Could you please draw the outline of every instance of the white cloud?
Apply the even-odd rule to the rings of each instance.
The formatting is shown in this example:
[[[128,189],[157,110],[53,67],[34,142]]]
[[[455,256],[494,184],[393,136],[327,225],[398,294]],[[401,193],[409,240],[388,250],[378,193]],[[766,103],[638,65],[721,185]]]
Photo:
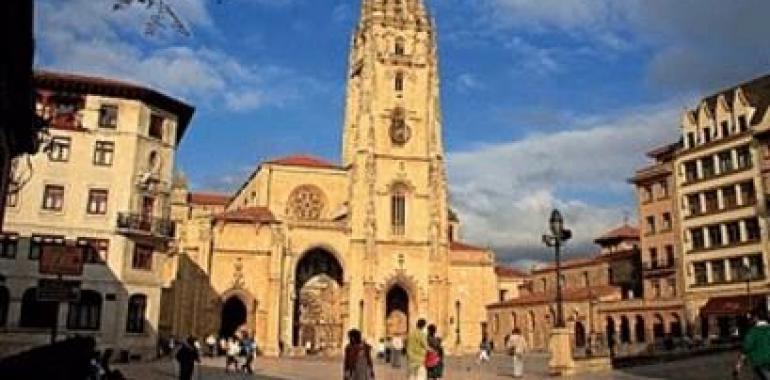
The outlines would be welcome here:
[[[559,208],[565,216],[567,225],[573,229],[574,237],[570,245],[583,249],[591,246],[592,239],[602,232],[621,223],[625,213],[635,213],[636,207],[632,195],[632,187],[625,182],[639,166],[645,163],[644,152],[657,145],[674,140],[679,107],[668,103],[619,111],[603,117],[572,117],[571,124],[577,129],[546,134],[533,134],[518,141],[480,146],[466,151],[450,152],[447,160],[452,204],[458,212],[463,226],[465,238],[480,244],[489,244],[497,249],[503,261],[533,260],[542,251],[540,237],[545,230],[548,216],[553,207]],[[628,200],[619,205],[615,199]]]
[[[105,76],[137,82],[185,99],[199,106],[218,107],[222,106],[232,111],[247,111],[270,105],[280,105],[299,96],[301,87],[305,93],[320,89],[320,85],[310,78],[299,75],[290,70],[268,65],[248,64],[221,50],[200,44],[199,39],[182,37],[170,31],[148,39],[140,37],[149,12],[137,6],[114,12],[107,1],[71,0],[65,7],[56,0],[40,1],[38,8],[37,29],[40,57],[39,62],[43,67]],[[172,4],[177,12],[195,30],[212,31],[216,28],[206,8],[211,0],[174,0]]]
[[[477,78],[477,76],[471,73],[463,73],[458,75],[455,82],[455,85],[458,91],[462,93],[466,93],[471,91],[480,89],[484,88],[484,84]]]

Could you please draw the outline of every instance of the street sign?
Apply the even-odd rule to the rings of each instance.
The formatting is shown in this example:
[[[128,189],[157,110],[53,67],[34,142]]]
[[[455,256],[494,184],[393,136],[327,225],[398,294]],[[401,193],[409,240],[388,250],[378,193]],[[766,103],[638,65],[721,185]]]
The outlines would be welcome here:
[[[43,245],[41,249],[39,260],[39,272],[42,274],[79,276],[83,273],[83,251],[80,246],[58,245]]]
[[[38,301],[69,302],[77,302],[80,298],[80,281],[53,279],[39,279],[37,291],[37,295]]]

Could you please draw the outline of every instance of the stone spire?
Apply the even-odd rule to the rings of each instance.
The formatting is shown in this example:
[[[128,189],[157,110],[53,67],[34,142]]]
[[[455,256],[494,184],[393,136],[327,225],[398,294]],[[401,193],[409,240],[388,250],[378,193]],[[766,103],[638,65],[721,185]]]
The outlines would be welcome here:
[[[376,23],[386,27],[392,27],[404,30],[410,29],[417,31],[425,31],[431,28],[431,19],[422,0],[362,0],[360,26],[362,27]]]

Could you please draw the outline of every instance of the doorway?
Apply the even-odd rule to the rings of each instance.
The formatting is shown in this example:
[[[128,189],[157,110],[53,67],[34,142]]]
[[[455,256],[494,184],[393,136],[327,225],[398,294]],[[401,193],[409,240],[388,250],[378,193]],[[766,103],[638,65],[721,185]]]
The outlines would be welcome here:
[[[247,318],[247,310],[246,306],[240,298],[236,296],[232,296],[227,299],[223,305],[221,315],[220,336],[227,337],[232,337],[246,324]]]
[[[386,313],[385,317],[386,323],[386,336],[391,337],[398,336],[405,337],[408,331],[409,325],[409,296],[405,289],[399,285],[393,285],[387,293],[386,298]]]

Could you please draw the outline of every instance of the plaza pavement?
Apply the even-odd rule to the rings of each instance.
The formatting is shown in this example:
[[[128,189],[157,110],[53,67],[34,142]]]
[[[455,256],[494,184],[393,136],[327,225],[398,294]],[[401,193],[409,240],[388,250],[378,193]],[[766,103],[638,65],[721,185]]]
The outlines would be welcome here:
[[[255,375],[251,376],[243,374],[225,374],[223,369],[224,358],[205,358],[193,380],[245,380],[249,379],[262,380],[342,380],[340,360],[324,358],[258,358],[255,362]],[[606,373],[586,374],[569,378],[579,380],[632,380],[655,379],[686,380],[731,380],[731,369],[736,353],[723,353],[666,363],[617,370]],[[509,374],[508,356],[493,356],[492,362],[480,367],[474,363],[474,357],[449,357],[445,380],[492,380],[513,379]],[[167,358],[158,361],[147,363],[135,363],[128,365],[117,365],[113,367],[122,370],[128,379],[145,380],[154,379],[163,380],[176,378],[176,370],[175,363]],[[525,379],[536,380],[549,378],[546,372],[547,357],[542,354],[534,354],[527,357]],[[407,379],[404,370],[396,370],[378,363],[376,370],[376,380],[398,380]],[[752,378],[743,376],[747,380]]]

